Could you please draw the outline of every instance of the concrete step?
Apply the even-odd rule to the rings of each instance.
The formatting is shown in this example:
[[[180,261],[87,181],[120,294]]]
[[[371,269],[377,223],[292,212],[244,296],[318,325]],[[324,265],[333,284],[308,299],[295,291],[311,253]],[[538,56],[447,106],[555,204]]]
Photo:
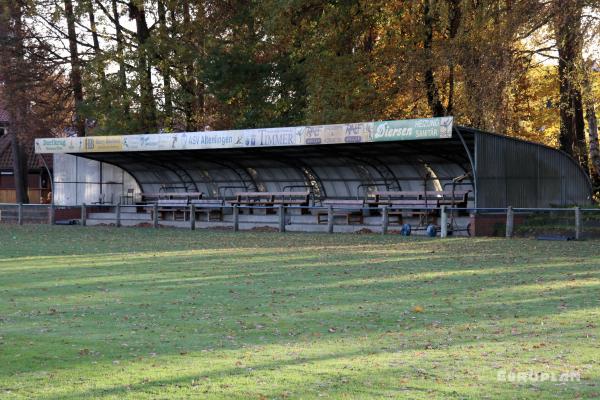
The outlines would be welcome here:
[[[129,219],[127,220],[146,221],[151,221],[150,214],[132,213],[121,213],[121,220]],[[88,220],[94,219],[105,220],[116,220],[116,213],[89,213],[87,217]]]

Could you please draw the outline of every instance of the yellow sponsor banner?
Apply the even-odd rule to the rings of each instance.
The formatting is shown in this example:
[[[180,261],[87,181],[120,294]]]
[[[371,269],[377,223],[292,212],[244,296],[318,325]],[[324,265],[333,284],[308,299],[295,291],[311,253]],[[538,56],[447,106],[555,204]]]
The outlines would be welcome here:
[[[85,138],[85,151],[90,152],[102,152],[123,151],[123,136],[105,136],[103,137],[91,137]]]

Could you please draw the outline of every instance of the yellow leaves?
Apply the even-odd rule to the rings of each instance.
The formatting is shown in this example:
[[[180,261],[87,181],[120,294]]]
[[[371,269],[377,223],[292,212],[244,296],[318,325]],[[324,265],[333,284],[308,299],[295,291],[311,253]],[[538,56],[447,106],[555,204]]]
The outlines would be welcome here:
[[[418,305],[414,307],[413,307],[412,311],[415,313],[420,313],[424,312],[424,307]]]

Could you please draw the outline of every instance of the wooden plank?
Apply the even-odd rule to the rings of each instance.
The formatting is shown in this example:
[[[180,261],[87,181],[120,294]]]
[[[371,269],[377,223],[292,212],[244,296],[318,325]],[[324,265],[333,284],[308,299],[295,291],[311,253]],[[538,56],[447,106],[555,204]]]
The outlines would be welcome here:
[[[365,201],[361,200],[338,200],[332,199],[330,200],[325,200],[324,199],[323,204],[332,205],[337,205],[335,204],[344,205],[363,205]]]
[[[452,191],[426,191],[428,192],[420,191],[377,191],[369,193],[374,196],[397,197],[403,197],[426,196],[428,197],[433,196],[437,196],[441,197],[448,196],[452,196]],[[461,196],[461,197],[471,192],[470,190],[466,191],[462,190],[463,191],[454,191],[454,197]]]
[[[282,196],[291,196],[295,197],[302,196],[306,196],[310,195],[310,192],[239,192],[235,194],[236,196],[259,197]]]
[[[203,205],[223,205],[223,200],[215,199],[194,199],[190,201],[190,203],[200,207]]]
[[[166,199],[185,198],[189,198],[193,197],[200,198],[205,194],[202,192],[174,192],[172,193],[140,193],[141,199],[147,198]]]

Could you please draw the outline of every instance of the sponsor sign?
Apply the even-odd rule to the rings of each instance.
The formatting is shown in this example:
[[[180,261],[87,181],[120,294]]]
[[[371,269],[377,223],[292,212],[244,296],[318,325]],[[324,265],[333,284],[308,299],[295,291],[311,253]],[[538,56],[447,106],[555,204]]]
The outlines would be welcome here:
[[[84,151],[83,144],[83,138],[73,137],[68,138],[59,138],[37,139],[35,141],[35,147],[36,153],[50,153],[57,152],[61,153],[74,152],[80,152]]]
[[[254,145],[271,147],[280,146],[290,146],[302,144],[302,131],[296,128],[276,128],[272,129],[268,129],[258,130],[256,133],[257,141]]]
[[[74,153],[97,152],[120,152],[182,150],[238,148],[292,146],[307,145],[319,145],[410,140],[443,139],[450,138],[452,134],[453,117],[440,118],[328,125],[262,129],[176,133],[94,137],[77,137],[36,139],[35,144],[36,153]]]
[[[85,147],[85,151],[90,152],[104,152],[123,151],[123,137],[119,136],[105,136],[103,137],[88,137],[84,138]]]
[[[304,140],[304,144],[309,145],[331,144],[352,143],[359,143],[368,141],[369,135],[371,131],[373,123],[358,123],[354,124],[344,124],[317,126],[308,126],[302,128],[302,133]]]
[[[453,117],[445,117],[441,118],[421,119],[410,120],[376,122],[370,139],[375,142],[380,141],[395,141],[410,140],[439,139],[450,138],[452,134]]]

